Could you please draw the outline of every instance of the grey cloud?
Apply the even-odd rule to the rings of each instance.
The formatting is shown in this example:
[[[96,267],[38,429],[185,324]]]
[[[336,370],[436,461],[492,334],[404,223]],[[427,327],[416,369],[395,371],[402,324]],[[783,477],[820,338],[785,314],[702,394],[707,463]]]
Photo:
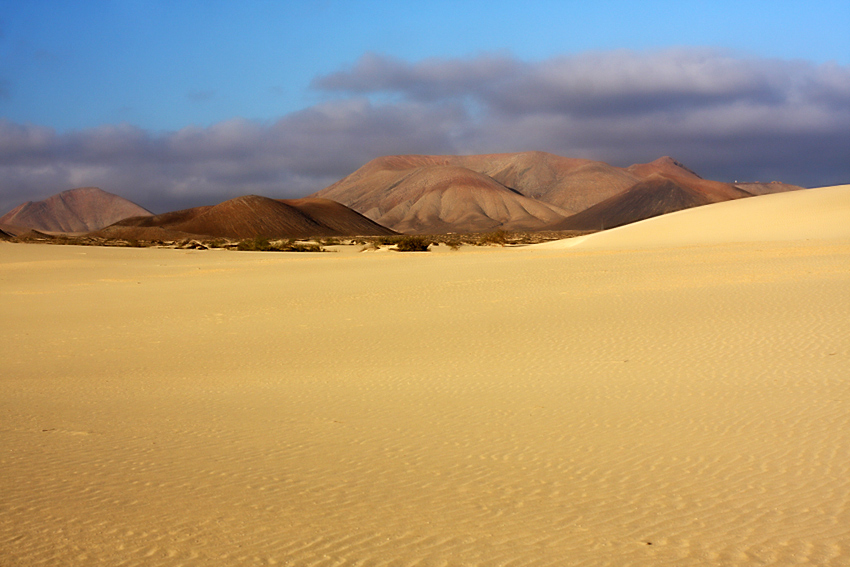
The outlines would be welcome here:
[[[370,53],[363,56],[351,69],[316,78],[312,83],[313,88],[328,91],[338,91],[360,94],[383,92],[403,94],[414,100],[429,101],[481,92],[500,83],[523,75],[527,64],[502,56],[483,56],[469,60],[427,59],[414,65],[398,59]]]
[[[463,60],[427,60],[415,64],[371,54],[363,57],[352,68],[315,79],[315,88],[338,93],[355,92],[362,96],[396,96],[400,100],[428,101],[448,98],[466,103],[470,119],[464,123],[463,150],[474,152],[543,149],[557,153],[605,160],[624,165],[670,153],[710,177],[729,179],[757,174],[809,185],[850,181],[850,166],[846,149],[850,144],[850,69],[833,63],[818,65],[809,62],[743,57],[719,50],[682,48],[646,53],[630,51],[591,52],[530,63],[504,58],[485,57]]]
[[[373,54],[364,55],[351,69],[320,77],[312,82],[315,89],[363,94],[393,93],[412,100],[431,100],[444,97],[472,97],[492,110],[507,114],[554,113],[625,115],[662,109],[688,109],[744,101],[778,104],[808,91],[844,89],[850,75],[847,69],[835,65],[817,66],[801,62],[737,58],[724,52],[705,49],[673,49],[650,53],[642,53],[626,50],[587,53],[555,58],[537,63],[525,63],[505,57],[482,57],[466,60],[428,60],[412,63]]]
[[[429,107],[412,103],[379,108],[365,100],[350,100],[324,104],[285,116],[269,125],[237,118],[205,128],[191,127],[164,134],[154,134],[129,125],[108,126],[60,135],[49,128],[0,122],[0,214],[27,200],[36,200],[68,188],[93,185],[121,195],[157,212],[215,202],[251,192],[281,198],[303,196],[325,187],[378,155],[398,153],[454,152],[449,135],[452,124],[461,119],[459,107],[448,105]]]
[[[376,156],[405,153],[479,153],[503,151],[543,150],[562,155],[597,159],[624,166],[670,154],[706,177],[724,180],[781,180],[808,186],[850,183],[850,69],[838,65],[738,57],[718,51],[681,49],[655,53],[611,52],[586,54],[531,63],[500,56],[412,63],[372,54],[363,57],[349,69],[315,79],[313,86],[333,99],[266,123],[236,118],[204,128],[188,127],[173,132],[153,133],[125,123],[67,133],[0,120],[0,211],[76,186],[95,185],[124,196],[158,212],[213,202],[251,192],[279,198],[302,196],[327,186]]]

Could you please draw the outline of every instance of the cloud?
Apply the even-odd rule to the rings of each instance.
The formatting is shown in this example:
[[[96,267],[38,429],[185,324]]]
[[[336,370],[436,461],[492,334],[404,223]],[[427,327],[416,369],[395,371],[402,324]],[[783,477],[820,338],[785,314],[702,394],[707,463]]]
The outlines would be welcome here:
[[[627,51],[596,52],[529,62],[502,55],[411,62],[369,53],[348,68],[315,79],[312,86],[326,101],[266,123],[236,118],[204,128],[188,127],[173,132],[155,133],[124,123],[68,133],[0,120],[0,213],[26,200],[38,199],[72,186],[95,185],[127,197],[155,211],[212,203],[240,194],[257,193],[275,197],[303,196],[330,184],[376,156],[405,153],[475,153],[538,150],[626,165],[670,154],[704,176],[716,179],[780,180],[810,186],[850,182],[850,68],[839,65],[746,57],[709,49],[678,49],[647,53]]]

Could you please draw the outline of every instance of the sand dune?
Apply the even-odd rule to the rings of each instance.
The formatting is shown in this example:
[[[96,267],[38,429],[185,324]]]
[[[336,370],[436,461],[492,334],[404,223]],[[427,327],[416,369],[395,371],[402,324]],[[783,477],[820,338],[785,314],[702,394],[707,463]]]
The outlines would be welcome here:
[[[542,248],[576,247],[583,249],[628,249],[652,247],[667,247],[745,242],[780,241],[844,238],[850,237],[850,185],[787,192],[713,204],[697,208],[684,210],[583,237],[535,245]]]
[[[831,567],[850,565],[850,276],[847,198],[850,185],[708,205],[592,236],[572,248],[469,248],[438,254],[300,254],[0,244],[0,491],[0,565],[204,566],[209,565],[741,566],[810,564]],[[684,231],[697,246],[683,246],[671,230]],[[737,227],[741,218],[760,227]]]

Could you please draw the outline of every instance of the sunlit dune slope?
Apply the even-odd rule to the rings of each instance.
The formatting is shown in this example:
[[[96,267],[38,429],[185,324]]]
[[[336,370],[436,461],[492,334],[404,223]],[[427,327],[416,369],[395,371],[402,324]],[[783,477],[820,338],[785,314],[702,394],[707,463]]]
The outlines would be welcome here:
[[[609,249],[683,246],[740,242],[773,241],[844,238],[850,237],[850,185],[837,186],[765,195],[684,210],[582,237],[538,245],[542,247],[575,247],[583,249]]]

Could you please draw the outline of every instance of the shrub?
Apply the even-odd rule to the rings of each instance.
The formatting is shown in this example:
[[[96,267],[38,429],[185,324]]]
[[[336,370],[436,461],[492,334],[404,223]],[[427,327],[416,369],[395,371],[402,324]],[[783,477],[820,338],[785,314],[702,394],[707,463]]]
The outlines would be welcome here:
[[[324,250],[320,245],[313,243],[298,242],[293,239],[283,239],[274,241],[270,241],[267,237],[259,236],[254,237],[256,238],[243,240],[237,244],[236,249],[240,251],[285,251],[290,252],[323,252]]]
[[[237,250],[244,251],[264,251],[273,250],[273,249],[268,238],[264,236],[258,235],[251,239],[241,240],[237,245]]]
[[[412,251],[428,251],[428,247],[432,243],[421,236],[404,236],[397,241],[397,250],[405,252]]]
[[[482,235],[479,240],[480,244],[494,245],[498,245],[503,246],[508,242],[508,233],[505,231],[500,229],[500,230]]]
[[[379,236],[372,241],[378,245],[385,245],[389,246],[390,245],[396,244],[404,237],[400,236]]]

